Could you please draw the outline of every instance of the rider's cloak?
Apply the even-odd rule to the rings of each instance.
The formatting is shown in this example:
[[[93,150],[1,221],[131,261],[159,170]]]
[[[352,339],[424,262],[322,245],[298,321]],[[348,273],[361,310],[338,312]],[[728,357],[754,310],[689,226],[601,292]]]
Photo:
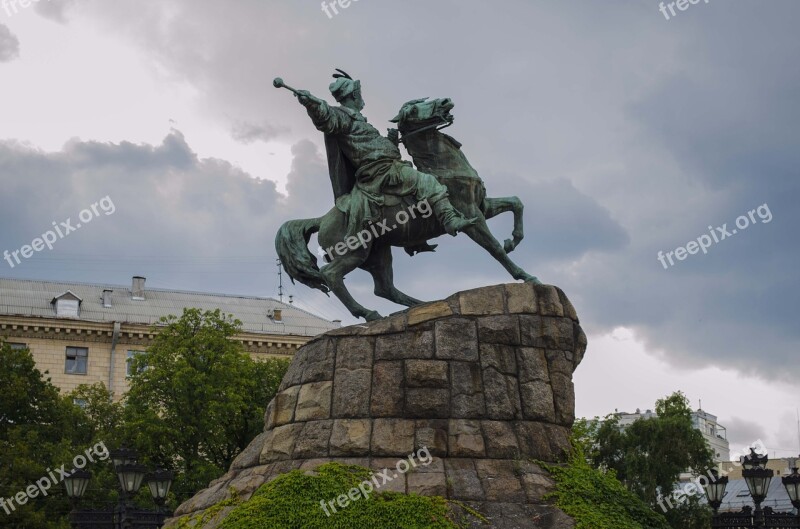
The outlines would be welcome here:
[[[356,169],[353,165],[344,155],[335,136],[330,134],[324,134],[324,138],[326,149],[330,177],[335,199],[352,191],[356,182]]]

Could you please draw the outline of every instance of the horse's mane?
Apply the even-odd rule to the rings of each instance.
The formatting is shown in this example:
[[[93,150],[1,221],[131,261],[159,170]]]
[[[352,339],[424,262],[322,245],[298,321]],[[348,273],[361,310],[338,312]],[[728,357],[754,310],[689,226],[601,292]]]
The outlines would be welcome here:
[[[457,176],[480,178],[461,150],[462,144],[453,137],[433,128],[404,138],[404,145],[411,156],[417,168],[425,172],[429,172],[441,178]]]

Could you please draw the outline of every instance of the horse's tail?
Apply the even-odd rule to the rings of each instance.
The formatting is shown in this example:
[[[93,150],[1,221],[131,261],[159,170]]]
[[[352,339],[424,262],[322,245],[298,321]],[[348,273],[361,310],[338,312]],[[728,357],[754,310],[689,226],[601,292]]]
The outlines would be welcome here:
[[[317,258],[307,247],[311,235],[319,231],[322,218],[308,219],[292,220],[284,223],[279,229],[275,241],[275,247],[281,263],[293,282],[296,280],[309,287],[318,289],[326,293],[330,290],[324,277],[317,265]]]

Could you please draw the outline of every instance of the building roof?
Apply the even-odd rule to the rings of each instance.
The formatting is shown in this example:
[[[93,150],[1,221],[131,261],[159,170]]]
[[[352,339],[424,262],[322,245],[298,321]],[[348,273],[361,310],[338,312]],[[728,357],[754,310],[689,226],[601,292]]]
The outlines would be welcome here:
[[[739,512],[744,506],[755,507],[747,485],[745,479],[730,479],[726,488],[719,512]],[[780,477],[776,476],[772,478],[767,495],[761,507],[770,507],[776,512],[791,512],[794,508]],[[674,491],[686,494],[686,487],[689,482],[694,482],[694,479],[689,479],[683,482],[675,484]],[[707,504],[707,498],[703,489],[693,491],[700,503]]]
[[[338,323],[331,322],[292,305],[268,298],[145,288],[145,300],[132,299],[132,286],[11,279],[0,278],[0,315],[51,318],[57,317],[51,301],[68,291],[81,300],[79,321],[108,322],[116,321],[124,323],[154,325],[162,316],[173,315],[180,316],[184,308],[197,308],[203,310],[213,310],[218,308],[224,313],[229,314],[241,321],[244,332],[285,335],[313,336],[338,327]],[[104,308],[102,299],[104,290],[111,290],[111,308]],[[281,311],[281,321],[277,321],[268,315],[277,309]]]
[[[739,511],[745,506],[755,507],[745,480],[743,479],[731,479],[726,488],[726,493],[719,511]],[[784,486],[780,477],[773,477],[769,487],[767,496],[761,507],[771,507],[778,512],[785,512],[792,511],[794,508]]]

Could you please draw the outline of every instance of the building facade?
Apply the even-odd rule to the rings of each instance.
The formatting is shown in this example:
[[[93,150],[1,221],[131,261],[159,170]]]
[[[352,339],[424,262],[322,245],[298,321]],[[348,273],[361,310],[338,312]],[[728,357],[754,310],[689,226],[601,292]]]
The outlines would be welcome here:
[[[130,287],[111,285],[4,279],[0,279],[0,339],[17,348],[29,348],[39,369],[50,377],[53,384],[63,391],[70,391],[82,384],[104,383],[118,400],[127,390],[130,359],[148,347],[157,332],[157,323],[162,316],[181,315],[184,308],[217,309],[242,321],[242,330],[235,338],[254,359],[273,357],[291,357],[295,351],[314,336],[340,326],[340,322],[330,322],[292,305],[274,299],[147,288],[145,278],[133,277]]]
[[[717,417],[699,408],[697,411],[692,412],[692,424],[694,428],[700,431],[709,447],[713,451],[715,463],[726,462],[730,460],[730,447],[727,438],[727,432],[726,428],[718,423]],[[624,429],[637,420],[653,418],[657,416],[655,412],[651,410],[642,411],[638,408],[634,413],[616,412],[615,414],[619,419],[619,426]]]
[[[718,423],[717,417],[701,409],[692,413],[692,425],[701,432],[709,447],[713,451],[715,462],[725,462],[730,461],[730,446],[727,437],[727,432],[726,428]]]
[[[770,458],[767,463],[766,468],[773,470],[776,479],[782,477],[792,474],[792,471],[800,462],[797,458]],[[743,478],[742,472],[743,468],[740,462],[729,461],[723,463],[720,467],[721,474],[728,476],[730,480]]]

